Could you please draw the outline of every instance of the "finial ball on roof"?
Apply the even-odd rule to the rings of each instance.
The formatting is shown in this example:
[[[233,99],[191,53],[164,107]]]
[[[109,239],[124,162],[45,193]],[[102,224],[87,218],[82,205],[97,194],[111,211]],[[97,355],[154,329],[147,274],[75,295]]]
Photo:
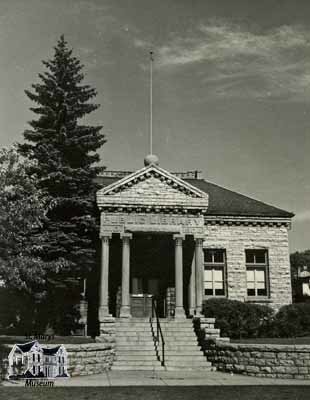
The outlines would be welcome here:
[[[144,165],[147,166],[153,164],[158,165],[159,163],[159,159],[156,155],[152,154],[147,155],[144,159]]]

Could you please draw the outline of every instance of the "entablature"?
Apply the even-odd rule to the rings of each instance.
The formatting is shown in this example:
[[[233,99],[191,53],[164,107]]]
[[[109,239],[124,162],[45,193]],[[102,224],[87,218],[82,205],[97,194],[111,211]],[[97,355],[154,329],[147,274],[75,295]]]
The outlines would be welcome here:
[[[233,226],[231,225],[238,226],[262,226],[279,227],[284,226],[291,230],[291,219],[289,218],[262,217],[232,216],[215,216],[205,215],[204,219],[205,225],[224,225]]]

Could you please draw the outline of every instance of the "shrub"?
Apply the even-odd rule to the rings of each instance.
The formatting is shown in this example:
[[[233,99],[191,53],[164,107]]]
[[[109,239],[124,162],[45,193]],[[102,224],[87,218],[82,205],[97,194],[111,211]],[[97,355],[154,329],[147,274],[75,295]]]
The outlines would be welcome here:
[[[266,336],[266,332],[269,331],[273,316],[273,311],[270,307],[254,304],[240,302],[240,301],[224,299],[218,299],[214,298],[204,302],[203,313],[206,317],[212,317],[216,318],[216,322],[215,327],[221,329],[221,335],[230,337],[231,338],[250,338]]]
[[[296,303],[284,306],[279,310],[274,319],[272,326],[272,336],[279,337],[291,337],[306,336],[310,336],[310,301],[305,303]]]

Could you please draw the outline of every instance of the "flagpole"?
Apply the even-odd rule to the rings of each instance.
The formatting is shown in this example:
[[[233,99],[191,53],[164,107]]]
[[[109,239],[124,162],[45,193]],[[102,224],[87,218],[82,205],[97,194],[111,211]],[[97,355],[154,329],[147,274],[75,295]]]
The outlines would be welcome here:
[[[150,154],[153,154],[153,51],[150,51],[150,144]]]

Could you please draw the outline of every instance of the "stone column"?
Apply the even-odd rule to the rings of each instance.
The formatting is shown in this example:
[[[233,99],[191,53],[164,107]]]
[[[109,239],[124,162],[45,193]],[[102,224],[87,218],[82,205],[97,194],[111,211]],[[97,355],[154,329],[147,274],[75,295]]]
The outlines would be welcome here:
[[[176,297],[175,318],[185,318],[185,314],[183,306],[183,242],[184,236],[180,235],[174,235],[173,237],[175,241],[175,283]]]
[[[132,239],[132,234],[125,233],[121,235],[122,243],[122,292],[121,299],[120,318],[131,318],[130,301],[130,239]]]
[[[200,237],[195,237],[195,253],[196,275],[196,315],[198,316],[202,315],[202,304],[204,296],[203,295],[204,285],[203,287],[204,271],[204,267],[203,248],[203,244],[204,238]]]
[[[196,309],[196,267],[195,252],[194,252],[192,261],[191,266],[191,272],[189,286],[189,314],[193,316],[195,315]]]
[[[101,249],[101,274],[100,278],[99,299],[99,321],[100,323],[104,321],[106,317],[110,317],[109,310],[109,303],[108,305],[109,297],[109,290],[108,286],[109,274],[109,241],[112,236],[106,235],[101,237],[102,246]]]

